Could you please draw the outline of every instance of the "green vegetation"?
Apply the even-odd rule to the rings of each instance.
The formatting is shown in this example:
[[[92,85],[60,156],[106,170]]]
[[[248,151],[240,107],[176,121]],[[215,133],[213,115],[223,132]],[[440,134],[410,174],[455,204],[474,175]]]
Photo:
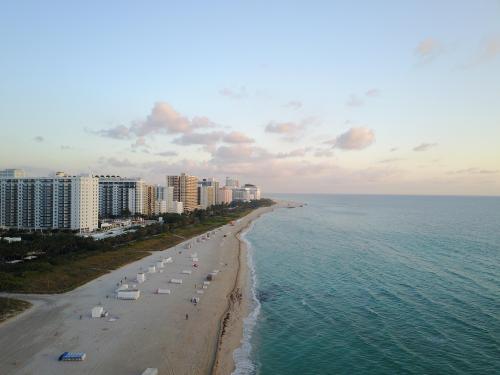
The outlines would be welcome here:
[[[11,230],[3,235],[10,236],[22,236],[22,242],[9,243],[0,240],[0,291],[27,293],[62,293],[75,288],[105,273],[148,255],[153,251],[162,250],[175,245],[187,239],[223,225],[246,215],[256,208],[273,205],[273,201],[266,199],[252,202],[213,206],[206,210],[199,210],[184,215],[170,214],[163,215],[164,222],[136,228],[122,235],[97,241],[92,239],[65,232],[49,233],[17,233]],[[34,254],[38,257],[35,259],[14,264],[6,263],[17,259],[21,259]]]
[[[9,298],[0,297],[0,322],[6,320],[30,307],[31,305],[30,303],[25,301]]]

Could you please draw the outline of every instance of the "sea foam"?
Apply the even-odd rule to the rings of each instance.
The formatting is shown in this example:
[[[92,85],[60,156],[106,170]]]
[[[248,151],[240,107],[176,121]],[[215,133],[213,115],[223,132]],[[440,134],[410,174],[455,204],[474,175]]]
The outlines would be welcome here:
[[[253,228],[253,222],[246,231],[242,234],[241,238],[245,243],[247,247],[247,264],[250,271],[249,275],[250,295],[250,314],[244,319],[243,326],[243,335],[240,347],[234,350],[233,354],[233,358],[235,365],[235,369],[232,373],[232,375],[245,375],[254,374],[256,371],[256,367],[251,358],[251,353],[252,349],[251,340],[252,334],[261,310],[261,305],[256,295],[257,285],[257,281],[250,243],[246,238],[246,234]]]

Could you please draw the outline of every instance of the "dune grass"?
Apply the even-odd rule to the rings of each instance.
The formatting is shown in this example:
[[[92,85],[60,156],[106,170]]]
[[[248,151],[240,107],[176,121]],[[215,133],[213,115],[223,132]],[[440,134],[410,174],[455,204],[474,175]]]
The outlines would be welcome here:
[[[17,314],[23,311],[31,306],[31,303],[17,299],[0,297],[0,322],[4,321]]]
[[[169,248],[185,240],[226,224],[233,220],[246,215],[253,210],[248,209],[230,215],[208,218],[201,223],[191,225],[156,235],[150,238],[138,240],[113,249],[102,251],[78,253],[60,256],[56,259],[51,259],[50,262],[41,260],[32,262],[30,267],[19,272],[0,272],[0,291],[10,292],[47,294],[67,292],[119,267],[147,256],[152,252]]]

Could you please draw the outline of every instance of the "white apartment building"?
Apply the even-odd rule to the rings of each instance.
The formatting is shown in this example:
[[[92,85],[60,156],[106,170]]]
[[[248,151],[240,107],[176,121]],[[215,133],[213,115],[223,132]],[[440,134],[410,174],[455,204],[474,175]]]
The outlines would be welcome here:
[[[207,191],[208,196],[207,198],[208,200],[207,205],[210,206],[221,203],[218,200],[218,195],[217,193],[220,185],[218,181],[213,178],[205,178],[198,182],[199,186],[205,186],[209,188]]]
[[[146,208],[145,198],[147,198],[146,191],[146,185],[143,179],[139,178],[128,178],[117,176],[105,175],[107,176],[99,176],[99,216],[102,218],[115,217],[119,217],[125,214],[145,214]]]
[[[245,183],[244,188],[248,188],[250,192],[250,199],[253,200],[260,200],[261,198],[261,194],[260,189],[258,186],[251,184],[246,184]]]
[[[160,215],[168,212],[168,204],[166,200],[156,200],[155,203],[154,210],[154,214],[156,215]]]
[[[230,188],[238,188],[240,187],[239,180],[235,178],[227,177],[226,178],[226,182],[225,186],[229,187]]]
[[[54,177],[0,177],[0,228],[12,228],[28,230],[50,230],[54,229],[67,230],[78,230],[82,232],[90,232],[98,228],[98,210],[99,206],[98,179],[91,176],[69,176],[59,171]]]
[[[169,206],[168,211],[168,213],[172,213],[181,214],[184,212],[184,207],[182,202],[177,201],[173,201],[171,206]]]
[[[247,202],[251,201],[251,198],[250,189],[246,188],[234,188],[233,190],[232,188],[232,193],[233,201],[242,201]]]
[[[174,201],[174,186],[169,186],[155,185],[155,194],[156,198],[155,207],[155,214],[158,215],[165,213],[177,213],[179,207],[183,208],[182,201],[180,206],[179,206],[179,202]]]
[[[236,201],[245,201],[258,200],[262,197],[261,196],[260,188],[254,185],[250,184],[245,184],[243,187],[239,188],[233,188],[232,190],[233,196],[233,200]]]
[[[210,206],[209,201],[209,197],[210,193],[209,190],[210,188],[213,192],[213,188],[206,186],[202,185],[198,185],[198,202],[199,208],[204,209],[205,209]]]

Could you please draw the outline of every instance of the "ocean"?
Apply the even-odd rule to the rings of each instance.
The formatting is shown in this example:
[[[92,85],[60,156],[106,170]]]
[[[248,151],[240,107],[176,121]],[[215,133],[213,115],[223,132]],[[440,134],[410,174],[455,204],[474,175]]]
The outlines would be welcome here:
[[[338,195],[275,195],[276,199],[286,199],[306,203],[304,207],[275,210],[256,221],[244,236],[249,245],[250,283],[255,297],[249,317],[245,320],[244,343],[234,354],[238,374],[500,374],[500,198],[475,197],[360,196]]]

